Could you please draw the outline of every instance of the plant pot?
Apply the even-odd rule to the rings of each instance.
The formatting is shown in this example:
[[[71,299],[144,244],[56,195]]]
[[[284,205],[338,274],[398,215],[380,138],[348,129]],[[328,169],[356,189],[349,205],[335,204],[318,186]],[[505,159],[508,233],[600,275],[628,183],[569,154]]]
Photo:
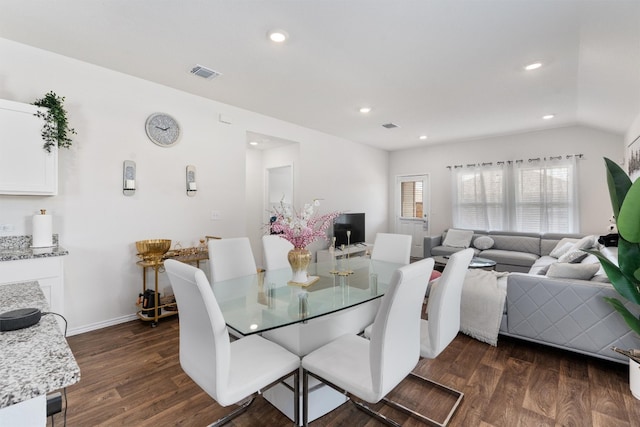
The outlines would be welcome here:
[[[308,280],[307,269],[310,263],[311,259],[311,254],[307,249],[303,248],[295,248],[290,250],[288,254],[288,261],[291,267],[292,273],[292,277],[291,282],[298,283],[306,283]]]
[[[640,400],[640,364],[631,359],[629,361],[629,379],[630,389],[632,394],[635,398]]]

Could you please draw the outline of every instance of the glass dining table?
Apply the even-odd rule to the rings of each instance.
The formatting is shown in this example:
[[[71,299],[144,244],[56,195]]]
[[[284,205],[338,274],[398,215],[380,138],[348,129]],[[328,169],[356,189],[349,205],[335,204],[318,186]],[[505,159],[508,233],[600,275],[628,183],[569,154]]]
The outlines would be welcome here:
[[[292,274],[290,268],[263,272],[235,279],[217,282],[212,287],[228,327],[243,335],[260,333],[263,337],[277,343],[301,357],[344,334],[357,334],[373,322],[382,297],[388,288],[394,271],[403,265],[364,258],[352,258],[330,262],[312,263],[307,272],[316,281],[305,287],[289,283]],[[309,388],[309,421],[317,419],[347,401],[345,395],[311,378]],[[265,398],[293,421],[295,409],[292,378],[263,392]]]
[[[348,309],[381,297],[388,288],[392,273],[402,265],[398,264],[358,257],[336,262],[312,263],[308,269],[308,274],[318,278],[315,282],[306,287],[290,283],[291,269],[284,269],[259,272],[253,275],[217,282],[212,285],[215,296],[228,326],[243,335],[261,333],[294,324],[307,322],[313,319]]]

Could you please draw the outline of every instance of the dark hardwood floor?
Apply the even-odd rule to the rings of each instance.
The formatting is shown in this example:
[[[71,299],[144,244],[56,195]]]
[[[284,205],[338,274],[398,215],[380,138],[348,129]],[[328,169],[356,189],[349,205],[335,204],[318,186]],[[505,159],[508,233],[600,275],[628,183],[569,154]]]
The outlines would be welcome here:
[[[640,426],[640,401],[634,399],[628,388],[628,367],[501,336],[497,347],[492,347],[460,334],[436,360],[420,360],[415,372],[463,391],[466,395],[450,426]],[[205,426],[228,413],[232,407],[222,408],[196,386],[181,370],[178,358],[178,318],[174,317],[162,320],[156,329],[146,323],[135,321],[71,337],[69,343],[81,368],[81,381],[67,389],[68,405],[67,426]],[[434,389],[420,385],[413,380],[407,379],[392,393],[394,398],[413,404],[437,417],[451,398]],[[270,426],[292,425],[286,417],[260,397],[247,412],[228,426]],[[315,426],[381,426],[348,402],[310,425]],[[375,406],[407,426],[422,425],[404,415],[379,404]],[[55,426],[62,426],[62,414],[56,414]]]

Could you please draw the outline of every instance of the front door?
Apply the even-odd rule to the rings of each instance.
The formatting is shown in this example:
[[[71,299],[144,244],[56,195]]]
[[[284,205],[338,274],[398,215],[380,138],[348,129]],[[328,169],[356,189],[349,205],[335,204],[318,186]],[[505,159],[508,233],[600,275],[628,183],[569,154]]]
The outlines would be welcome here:
[[[423,244],[424,237],[429,235],[429,175],[416,175],[398,176],[396,180],[395,201],[395,232],[399,234],[407,234],[412,236],[412,244],[411,257],[423,258],[424,248]]]

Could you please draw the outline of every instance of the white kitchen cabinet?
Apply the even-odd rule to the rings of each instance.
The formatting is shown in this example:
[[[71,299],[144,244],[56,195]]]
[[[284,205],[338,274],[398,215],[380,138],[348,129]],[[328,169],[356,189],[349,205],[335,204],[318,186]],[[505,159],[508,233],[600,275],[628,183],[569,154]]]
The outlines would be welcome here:
[[[41,135],[44,119],[34,115],[40,108],[33,105],[0,99],[0,194],[17,195],[56,195],[58,190],[58,146],[51,147],[51,152],[47,152],[43,147],[44,143]]]
[[[51,311],[59,314],[64,315],[64,286],[63,263],[63,256],[56,256],[52,257],[48,257],[7,261],[0,262],[0,285],[23,282],[37,281],[49,304]]]

